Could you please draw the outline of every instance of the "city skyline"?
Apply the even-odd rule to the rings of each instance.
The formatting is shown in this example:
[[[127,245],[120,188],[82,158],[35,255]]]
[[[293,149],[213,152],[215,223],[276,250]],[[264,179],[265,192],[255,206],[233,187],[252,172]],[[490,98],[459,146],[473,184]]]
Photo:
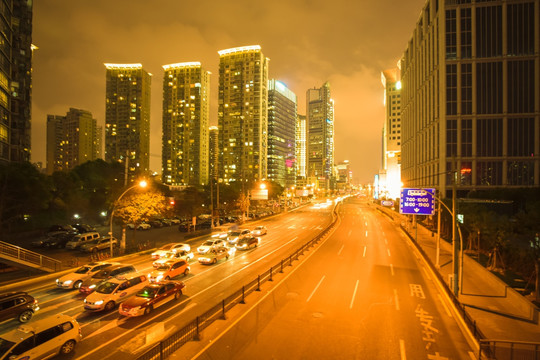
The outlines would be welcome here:
[[[61,113],[70,107],[86,109],[92,112],[100,125],[104,123],[105,102],[103,76],[103,63],[141,63],[153,76],[150,130],[150,169],[161,172],[162,65],[172,63],[198,61],[211,72],[210,125],[217,125],[218,50],[232,47],[260,44],[270,61],[270,77],[282,81],[294,92],[299,94],[299,114],[305,113],[305,91],[327,81],[331,82],[336,106],[336,162],[349,159],[356,181],[369,182],[378,171],[380,157],[366,156],[380,150],[380,128],[384,120],[384,110],[380,88],[380,69],[394,67],[404,50],[423,3],[419,0],[417,5],[393,4],[388,0],[370,6],[371,10],[357,4],[331,6],[322,2],[310,4],[309,11],[305,11],[306,6],[276,2],[270,7],[264,5],[264,13],[255,19],[245,19],[251,24],[260,24],[247,31],[234,24],[246,13],[235,11],[217,2],[211,15],[204,13],[201,5],[189,4],[193,14],[206,14],[201,19],[194,15],[183,18],[181,22],[160,11],[149,9],[140,2],[130,2],[130,7],[122,6],[122,2],[107,4],[108,12],[98,11],[106,2],[85,2],[74,4],[62,0],[46,4],[34,3],[34,22],[33,41],[40,49],[34,52],[32,134],[32,161],[45,161],[45,140],[41,135],[45,128],[47,114]],[[328,15],[343,18],[343,23],[334,25],[331,33],[313,29],[307,25]],[[275,21],[277,15],[285,20],[289,19],[289,27],[280,28]],[[351,47],[350,32],[358,35],[357,44]],[[144,11],[146,17],[134,23],[128,23],[129,19],[136,18]],[[371,29],[379,29],[377,36],[363,36]],[[374,20],[378,15],[389,20],[384,25]],[[250,9],[255,10],[263,4],[246,4]],[[179,33],[181,46],[173,46]],[[122,17],[116,16],[120,10],[128,12]],[[243,8],[241,0],[237,8]]]

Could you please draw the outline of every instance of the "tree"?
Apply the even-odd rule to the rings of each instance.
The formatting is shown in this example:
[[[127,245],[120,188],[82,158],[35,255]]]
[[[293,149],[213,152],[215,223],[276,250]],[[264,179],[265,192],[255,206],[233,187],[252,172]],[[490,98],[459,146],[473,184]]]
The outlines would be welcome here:
[[[151,189],[149,190],[141,191],[128,194],[118,201],[114,211],[114,215],[122,220],[124,224],[130,223],[137,224],[162,216],[167,210],[167,204],[166,197],[161,192]]]

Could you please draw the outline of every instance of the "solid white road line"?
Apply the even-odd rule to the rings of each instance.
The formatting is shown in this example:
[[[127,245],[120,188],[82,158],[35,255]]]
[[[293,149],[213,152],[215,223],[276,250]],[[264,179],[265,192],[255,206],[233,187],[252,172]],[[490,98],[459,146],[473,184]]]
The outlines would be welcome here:
[[[427,278],[430,280],[431,280],[431,277],[428,272],[426,268],[427,267],[422,266],[423,269],[425,273]]]
[[[396,310],[400,310],[399,302],[398,297],[397,291],[396,289],[392,290],[394,291],[394,295],[395,303]]]
[[[473,360],[477,360],[477,359],[474,353],[470,351],[468,353],[471,359]]]
[[[366,229],[365,236],[368,237],[368,231]]]
[[[391,275],[394,276],[394,271],[392,263],[391,265],[390,263]]]
[[[358,286],[359,282],[359,280],[357,280],[356,283],[353,294],[350,304],[350,309],[352,309],[354,301]]]
[[[363,258],[364,256],[365,258],[367,247],[368,246],[364,246]]]
[[[445,309],[446,312],[449,317],[452,317],[452,315],[449,309],[446,304],[443,300],[440,294],[437,294],[439,299],[441,303]]]
[[[401,339],[399,340],[400,344],[400,348],[401,360],[406,360],[406,358],[405,345],[404,340]]]
[[[391,250],[387,249],[388,256],[391,256],[390,251]]]
[[[306,301],[307,302],[309,302],[312,297],[321,284],[325,277],[325,275],[323,275],[321,279],[310,295]]]
[[[344,245],[342,245],[342,246],[338,252],[337,256],[338,255],[339,257],[344,247]]]

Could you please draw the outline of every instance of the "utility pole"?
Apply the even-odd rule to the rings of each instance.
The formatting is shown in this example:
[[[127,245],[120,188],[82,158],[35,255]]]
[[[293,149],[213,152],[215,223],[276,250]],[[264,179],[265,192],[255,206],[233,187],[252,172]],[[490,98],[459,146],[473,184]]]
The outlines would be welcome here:
[[[213,230],[214,226],[214,211],[213,192],[213,180],[214,182],[213,173],[210,178],[210,202],[211,220],[211,227]]]
[[[458,280],[459,272],[459,247],[458,243],[456,239],[457,227],[456,216],[457,218],[457,182],[458,180],[456,166],[457,165],[454,161],[453,181],[452,188],[452,231],[453,259],[453,282],[452,286],[454,295],[458,296],[459,292],[459,284]]]
[[[438,200],[437,220],[437,237],[436,256],[436,268],[439,269],[440,267],[440,242],[441,222],[441,202],[442,201]]]

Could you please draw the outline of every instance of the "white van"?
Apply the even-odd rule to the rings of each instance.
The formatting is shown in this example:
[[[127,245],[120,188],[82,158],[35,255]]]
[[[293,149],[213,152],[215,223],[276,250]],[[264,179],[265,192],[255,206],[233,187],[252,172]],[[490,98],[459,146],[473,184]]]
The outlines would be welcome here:
[[[110,311],[118,304],[124,301],[137,292],[149,283],[146,275],[134,273],[128,273],[126,274],[117,276],[99,284],[95,289],[95,291],[88,295],[84,300],[84,310],[97,311],[105,310]]]
[[[67,354],[72,352],[77,342],[81,341],[82,337],[79,324],[75,319],[67,315],[59,314],[29,324],[21,325],[16,329],[4,334],[0,338],[0,360],[17,360],[30,359],[35,360],[48,359],[58,354]]]
[[[100,238],[100,234],[96,232],[88,232],[90,233],[81,234],[74,236],[66,245],[66,249],[78,249],[81,245]]]

